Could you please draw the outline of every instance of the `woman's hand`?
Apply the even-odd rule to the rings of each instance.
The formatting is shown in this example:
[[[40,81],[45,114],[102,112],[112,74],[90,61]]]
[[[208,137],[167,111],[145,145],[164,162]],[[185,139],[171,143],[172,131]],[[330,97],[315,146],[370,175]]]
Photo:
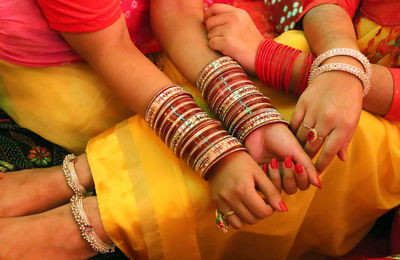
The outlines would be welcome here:
[[[204,16],[204,24],[206,25],[208,32],[209,46],[214,50],[219,51],[225,55],[231,56],[236,60],[249,72],[255,74],[255,69],[256,57],[259,46],[265,40],[256,27],[248,13],[241,9],[225,4],[215,4],[207,10]]]
[[[214,166],[212,170],[213,171],[209,181],[213,198],[217,203],[220,211],[225,214],[231,210],[235,213],[227,217],[229,222],[234,228],[240,228],[245,224],[254,224],[259,220],[263,219],[269,216],[276,210],[281,212],[288,211],[281,198],[280,194],[265,174],[254,160],[246,152],[236,152],[223,159]]]
[[[346,156],[346,150],[351,140],[357,126],[360,117],[362,106],[362,94],[363,88],[360,80],[355,76],[345,72],[336,71],[324,73],[314,79],[299,99],[294,113],[292,117],[291,126],[293,131],[302,145],[309,156],[314,157],[325,142],[324,146],[316,164],[318,172],[324,171],[336,154],[341,160],[345,160]],[[312,135],[309,129],[315,129],[318,138],[313,141],[311,139]]]
[[[310,158],[304,151],[296,139],[287,126],[281,123],[274,123],[276,124],[267,125],[260,128],[251,133],[245,140],[245,146],[248,150],[250,154],[259,164],[268,163],[268,168],[269,177],[279,191],[282,187],[285,192],[289,194],[295,193],[297,189],[304,190],[308,188],[310,183],[317,187],[321,188],[320,181],[316,170]],[[281,177],[281,171],[283,176]]]

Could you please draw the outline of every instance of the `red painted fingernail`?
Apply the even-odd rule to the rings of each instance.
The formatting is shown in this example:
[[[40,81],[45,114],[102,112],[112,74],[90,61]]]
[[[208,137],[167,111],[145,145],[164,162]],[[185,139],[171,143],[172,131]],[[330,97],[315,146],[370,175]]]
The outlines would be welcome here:
[[[291,157],[286,157],[284,160],[284,164],[286,168],[291,168],[293,167],[293,163]]]
[[[301,164],[295,164],[294,169],[295,167],[295,172],[299,175],[301,175],[303,172],[303,166],[302,168]]]
[[[266,174],[268,170],[267,165],[268,164],[263,164],[262,167],[262,169]]]
[[[318,183],[318,188],[321,189],[322,189],[321,181],[320,181],[319,177],[317,177]]]
[[[278,159],[275,158],[271,159],[270,164],[272,169],[277,169],[278,167],[277,160]]]
[[[283,201],[282,200],[279,204],[280,207],[283,212],[288,212],[288,208],[287,207]]]

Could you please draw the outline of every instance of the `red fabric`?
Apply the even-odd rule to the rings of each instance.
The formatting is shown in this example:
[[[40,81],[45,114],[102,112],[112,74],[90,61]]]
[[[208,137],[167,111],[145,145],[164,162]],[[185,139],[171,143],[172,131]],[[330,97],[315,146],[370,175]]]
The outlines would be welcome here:
[[[57,31],[76,33],[81,32],[89,32],[102,29],[112,24],[120,17],[122,13],[119,2],[118,0],[88,0],[84,1],[80,0],[37,0],[42,9],[49,23],[51,28]]]
[[[391,107],[389,111],[385,117],[385,119],[391,120],[400,121],[400,68],[390,68],[391,73],[392,73],[394,85],[394,91],[392,103]],[[398,246],[400,250],[400,241],[399,242],[398,240],[399,244]]]
[[[358,7],[361,1],[362,0],[305,0],[304,2],[304,6],[302,14],[299,16],[298,21],[300,21],[308,11],[315,7],[319,5],[326,4],[334,4],[338,5],[343,8],[344,8],[351,18],[353,18]]]
[[[361,8],[361,13],[366,17],[374,21],[378,24],[385,26],[394,26],[400,24],[400,0],[363,0]]]

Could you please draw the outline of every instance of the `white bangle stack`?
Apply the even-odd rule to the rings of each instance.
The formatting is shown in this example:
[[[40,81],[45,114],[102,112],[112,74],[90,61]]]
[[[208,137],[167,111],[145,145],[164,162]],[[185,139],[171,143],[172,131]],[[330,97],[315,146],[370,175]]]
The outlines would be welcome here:
[[[350,73],[354,75],[359,78],[363,85],[363,98],[367,95],[371,87],[370,81],[372,73],[372,69],[370,64],[367,58],[360,52],[356,50],[347,48],[338,48],[329,50],[323,53],[316,58],[311,66],[310,70],[309,85],[313,79],[319,75],[325,72],[334,71],[342,71]],[[356,67],[348,64],[342,63],[333,63],[320,66],[326,59],[337,56],[348,56],[352,57],[356,59],[363,65],[365,71],[363,71]]]
[[[79,194],[83,195],[87,194],[87,192],[85,188],[80,183],[76,173],[74,165],[76,161],[76,158],[74,154],[69,154],[64,157],[62,168],[66,179],[67,184],[74,193],[75,194]]]
[[[76,194],[72,196],[71,201],[71,207],[74,218],[77,223],[82,235],[83,239],[86,240],[94,251],[102,253],[102,254],[111,253],[115,251],[115,246],[113,243],[109,245],[103,242],[98,236],[94,230],[93,227],[89,221],[87,216],[83,208],[83,195]]]

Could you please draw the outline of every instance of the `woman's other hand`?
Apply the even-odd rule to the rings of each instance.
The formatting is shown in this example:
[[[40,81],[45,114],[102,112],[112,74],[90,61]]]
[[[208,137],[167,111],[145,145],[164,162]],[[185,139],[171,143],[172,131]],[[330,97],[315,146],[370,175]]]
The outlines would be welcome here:
[[[278,190],[282,189],[288,194],[294,194],[298,188],[301,190],[306,190],[310,183],[317,187],[321,188],[321,184],[316,170],[310,158],[304,151],[299,143],[286,125],[279,123],[267,125],[260,128],[251,133],[245,140],[245,146],[248,150],[251,156],[255,159],[257,163],[262,164],[268,163],[267,167],[263,166],[264,170],[268,170],[269,177]]]
[[[212,49],[234,58],[250,73],[255,74],[255,66],[257,51],[264,38],[258,30],[247,12],[241,9],[225,4],[215,4],[207,10],[204,16],[204,24],[206,25],[208,32],[209,45]]]
[[[254,224],[259,220],[266,218],[276,211],[285,212],[287,209],[281,198],[280,194],[265,174],[254,160],[246,152],[237,152],[223,159],[214,166],[212,170],[213,171],[209,181],[213,198],[217,202],[219,209],[223,214],[232,211],[235,213],[227,217],[230,224],[235,228],[240,228],[245,224]]]
[[[314,157],[323,145],[325,143],[320,155],[316,163],[316,167],[319,173],[325,170],[336,154],[341,160],[345,160],[346,156],[346,150],[356,129],[360,117],[362,106],[362,95],[363,89],[361,81],[356,77],[346,72],[338,71],[322,73],[314,79],[299,99],[291,121],[291,126],[293,131],[309,156]],[[347,59],[343,62],[361,66],[357,61],[347,57],[336,57],[329,60],[340,60]],[[311,133],[312,129],[316,129],[314,133]],[[317,137],[312,140],[315,133]]]

